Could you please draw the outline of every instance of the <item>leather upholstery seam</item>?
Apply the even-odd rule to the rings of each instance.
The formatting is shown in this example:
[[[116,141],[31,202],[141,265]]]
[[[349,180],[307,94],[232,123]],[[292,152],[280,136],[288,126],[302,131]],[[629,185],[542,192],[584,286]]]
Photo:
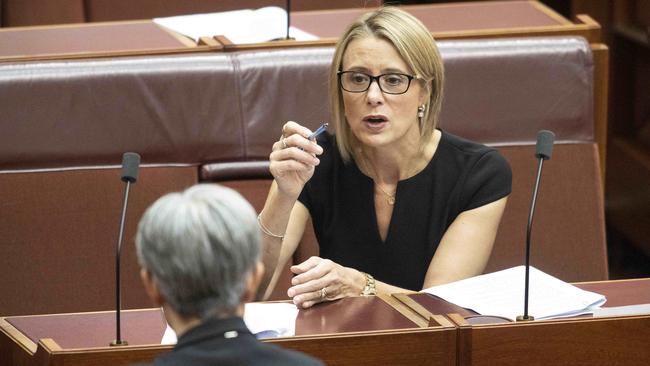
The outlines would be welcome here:
[[[248,160],[247,129],[245,123],[243,106],[242,104],[243,96],[241,92],[241,88],[242,76],[239,60],[235,54],[230,57],[233,69],[233,75],[235,82],[235,92],[237,104],[238,113],[239,117],[240,133],[240,141],[242,148],[242,156],[244,160]]]

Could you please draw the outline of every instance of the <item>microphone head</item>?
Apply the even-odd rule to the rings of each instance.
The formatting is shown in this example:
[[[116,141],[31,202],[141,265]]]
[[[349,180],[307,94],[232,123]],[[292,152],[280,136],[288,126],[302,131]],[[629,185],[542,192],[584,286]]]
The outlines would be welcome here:
[[[555,136],[553,132],[546,130],[542,130],[538,132],[537,136],[536,151],[535,156],[538,158],[543,158],[544,160],[548,160],[551,158]]]
[[[136,153],[132,152],[128,152],[123,154],[122,167],[122,175],[121,177],[122,181],[127,182],[135,183],[137,180],[140,161],[140,155]]]

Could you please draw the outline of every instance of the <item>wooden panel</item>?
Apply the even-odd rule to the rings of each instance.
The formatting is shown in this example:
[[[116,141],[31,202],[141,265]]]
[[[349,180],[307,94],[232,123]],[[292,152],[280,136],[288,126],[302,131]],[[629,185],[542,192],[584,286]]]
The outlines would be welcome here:
[[[405,366],[436,365],[456,365],[455,345],[456,341],[456,333],[454,328],[446,329],[424,329],[406,332],[402,331],[385,332],[373,334],[366,334],[338,335],[327,338],[295,338],[279,339],[273,343],[310,354],[325,361],[329,365],[365,365],[369,366],[382,365],[401,365]]]
[[[3,290],[0,311],[1,316],[113,309],[115,304],[115,247],[124,191],[118,168],[25,173],[0,173],[0,194],[3,198],[3,218],[0,222],[0,258],[4,259],[0,273],[0,286]],[[134,241],[138,222],[145,209],[163,194],[188,187],[197,183],[197,167],[142,167],[139,171],[139,182],[131,187],[121,262],[122,279],[123,308],[140,308],[152,305],[142,288]]]
[[[2,26],[7,27],[11,27],[31,25],[46,24],[79,23],[85,21],[84,12],[84,0],[67,0],[63,1],[41,0],[1,0],[0,5],[2,8]]]
[[[603,44],[591,44],[594,61],[594,114],[595,136],[598,146],[601,171],[603,183],[605,182],[608,127],[609,69],[609,48]]]
[[[608,159],[610,166],[609,173],[607,177],[608,186],[607,193],[607,220],[609,226],[622,234],[638,248],[641,252],[650,258],[650,242],[648,238],[650,231],[650,170],[650,153],[648,149],[633,140],[619,137],[610,138],[610,146]]]
[[[542,271],[569,282],[608,279],[603,192],[600,177],[596,144],[566,144],[555,145],[552,159],[544,163],[532,233],[531,264]],[[486,273],[520,265],[524,262],[527,218],[537,165],[534,156],[535,146],[505,146],[498,148],[511,165],[513,174],[512,191],[498,231],[491,257],[486,268]]]
[[[650,335],[650,315],[602,318],[589,318],[589,317],[491,325],[470,325],[460,315],[450,315],[451,319],[459,326],[458,351],[459,365],[470,365],[474,366],[489,365],[583,365],[587,366],[600,365],[647,365],[650,358],[650,348],[646,346]],[[580,288],[605,294],[608,299],[606,305],[617,306],[647,303],[650,299],[650,279],[638,279],[626,281],[610,281],[583,283],[575,284]]]
[[[459,353],[467,355],[466,364],[475,366],[486,365],[553,365],[557,364],[594,366],[599,365],[647,365],[650,358],[650,347],[646,344],[650,336],[650,315],[648,316],[571,320],[544,321],[524,323],[512,323],[504,325],[476,326],[462,329],[460,337],[470,339],[461,341],[458,345],[463,345],[464,349],[458,349]]]

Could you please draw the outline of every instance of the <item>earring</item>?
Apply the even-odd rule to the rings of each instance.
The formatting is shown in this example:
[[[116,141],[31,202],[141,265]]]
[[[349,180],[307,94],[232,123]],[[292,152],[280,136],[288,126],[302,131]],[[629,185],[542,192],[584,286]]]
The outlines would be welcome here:
[[[424,118],[425,105],[424,104],[420,106],[419,105],[417,116],[419,125],[421,129],[423,128]]]

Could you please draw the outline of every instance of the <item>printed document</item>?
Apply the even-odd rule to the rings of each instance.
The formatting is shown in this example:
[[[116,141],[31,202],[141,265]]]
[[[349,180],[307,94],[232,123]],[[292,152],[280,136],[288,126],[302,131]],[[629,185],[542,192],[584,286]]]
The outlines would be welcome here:
[[[270,6],[254,10],[250,9],[169,17],[159,18],[154,18],[153,22],[190,38],[197,42],[200,37],[210,37],[222,35],[235,44],[259,43],[286,37],[287,14],[285,10],[279,7]],[[289,33],[291,37],[299,41],[314,40],[318,37],[291,26]]]
[[[512,268],[478,276],[447,284],[431,287],[423,291],[465,308],[472,310],[482,315],[493,315],[502,316],[514,320],[518,316],[524,314],[524,289],[525,269],[524,265]],[[532,316],[537,320],[574,316],[582,314],[593,313],[594,309],[599,307],[606,302],[605,296],[595,293],[583,290],[530,266],[530,278],[528,315]]]

